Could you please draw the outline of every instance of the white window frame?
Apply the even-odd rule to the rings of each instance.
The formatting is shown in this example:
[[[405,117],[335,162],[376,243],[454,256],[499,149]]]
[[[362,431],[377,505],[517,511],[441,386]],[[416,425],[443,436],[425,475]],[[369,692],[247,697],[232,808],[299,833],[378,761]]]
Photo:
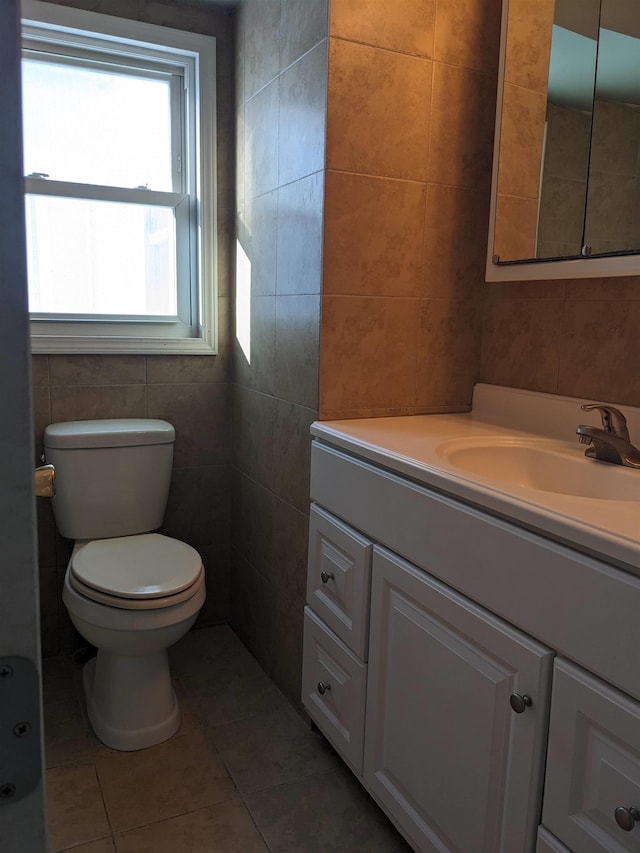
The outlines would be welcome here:
[[[25,178],[25,191],[45,195],[161,204],[175,208],[178,243],[185,229],[191,234],[187,250],[181,249],[178,262],[189,285],[178,284],[178,317],[157,318],[85,316],[31,315],[31,339],[33,353],[212,354],[217,353],[216,160],[215,39],[211,37],[33,0],[22,0],[23,45],[28,48],[38,42],[55,50],[68,45],[70,54],[90,47],[116,55],[120,52],[173,67],[189,81],[186,90],[186,120],[193,144],[184,192],[149,193],[145,190],[95,186],[34,178]]]

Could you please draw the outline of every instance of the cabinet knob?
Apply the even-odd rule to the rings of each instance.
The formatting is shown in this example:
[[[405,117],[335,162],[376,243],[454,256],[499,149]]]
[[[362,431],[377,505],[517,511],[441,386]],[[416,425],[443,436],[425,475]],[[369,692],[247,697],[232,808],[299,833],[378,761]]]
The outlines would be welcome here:
[[[331,687],[332,686],[328,683],[324,682],[319,682],[317,686],[317,690],[320,695],[324,695],[326,691],[330,691]]]
[[[527,695],[522,695],[514,692],[510,697],[510,704],[513,711],[519,714],[523,713],[527,707],[531,707],[533,703],[531,697]]]
[[[327,584],[330,579],[334,579],[335,577],[334,573],[330,572],[322,571],[321,574],[321,580],[323,584]]]
[[[640,811],[633,807],[627,808],[620,806],[614,810],[614,815],[616,822],[621,829],[628,832],[632,831],[635,825],[636,821],[640,820]]]

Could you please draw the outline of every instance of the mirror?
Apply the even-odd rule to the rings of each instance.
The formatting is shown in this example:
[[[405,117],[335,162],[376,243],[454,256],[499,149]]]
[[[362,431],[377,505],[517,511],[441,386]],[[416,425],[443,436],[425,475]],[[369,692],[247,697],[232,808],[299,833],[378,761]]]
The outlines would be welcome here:
[[[487,275],[487,281],[640,274],[640,0],[503,0],[502,42]]]

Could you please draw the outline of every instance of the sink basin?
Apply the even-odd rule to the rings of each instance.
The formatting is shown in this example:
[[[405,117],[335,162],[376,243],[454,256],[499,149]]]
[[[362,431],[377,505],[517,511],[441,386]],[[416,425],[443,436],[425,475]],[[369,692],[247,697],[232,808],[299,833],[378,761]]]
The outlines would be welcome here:
[[[550,439],[514,439],[495,437],[450,440],[438,446],[437,453],[447,463],[463,472],[513,486],[585,498],[605,500],[640,501],[640,471],[600,462],[584,457],[584,447]]]

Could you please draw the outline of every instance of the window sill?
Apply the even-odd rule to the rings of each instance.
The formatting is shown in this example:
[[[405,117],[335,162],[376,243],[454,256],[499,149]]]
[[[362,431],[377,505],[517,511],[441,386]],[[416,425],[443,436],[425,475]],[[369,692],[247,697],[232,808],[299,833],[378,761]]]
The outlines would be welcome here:
[[[201,338],[178,339],[146,338],[64,337],[66,336],[31,335],[31,349],[33,354],[130,354],[153,355],[157,354],[174,355],[216,355],[216,348]]]

